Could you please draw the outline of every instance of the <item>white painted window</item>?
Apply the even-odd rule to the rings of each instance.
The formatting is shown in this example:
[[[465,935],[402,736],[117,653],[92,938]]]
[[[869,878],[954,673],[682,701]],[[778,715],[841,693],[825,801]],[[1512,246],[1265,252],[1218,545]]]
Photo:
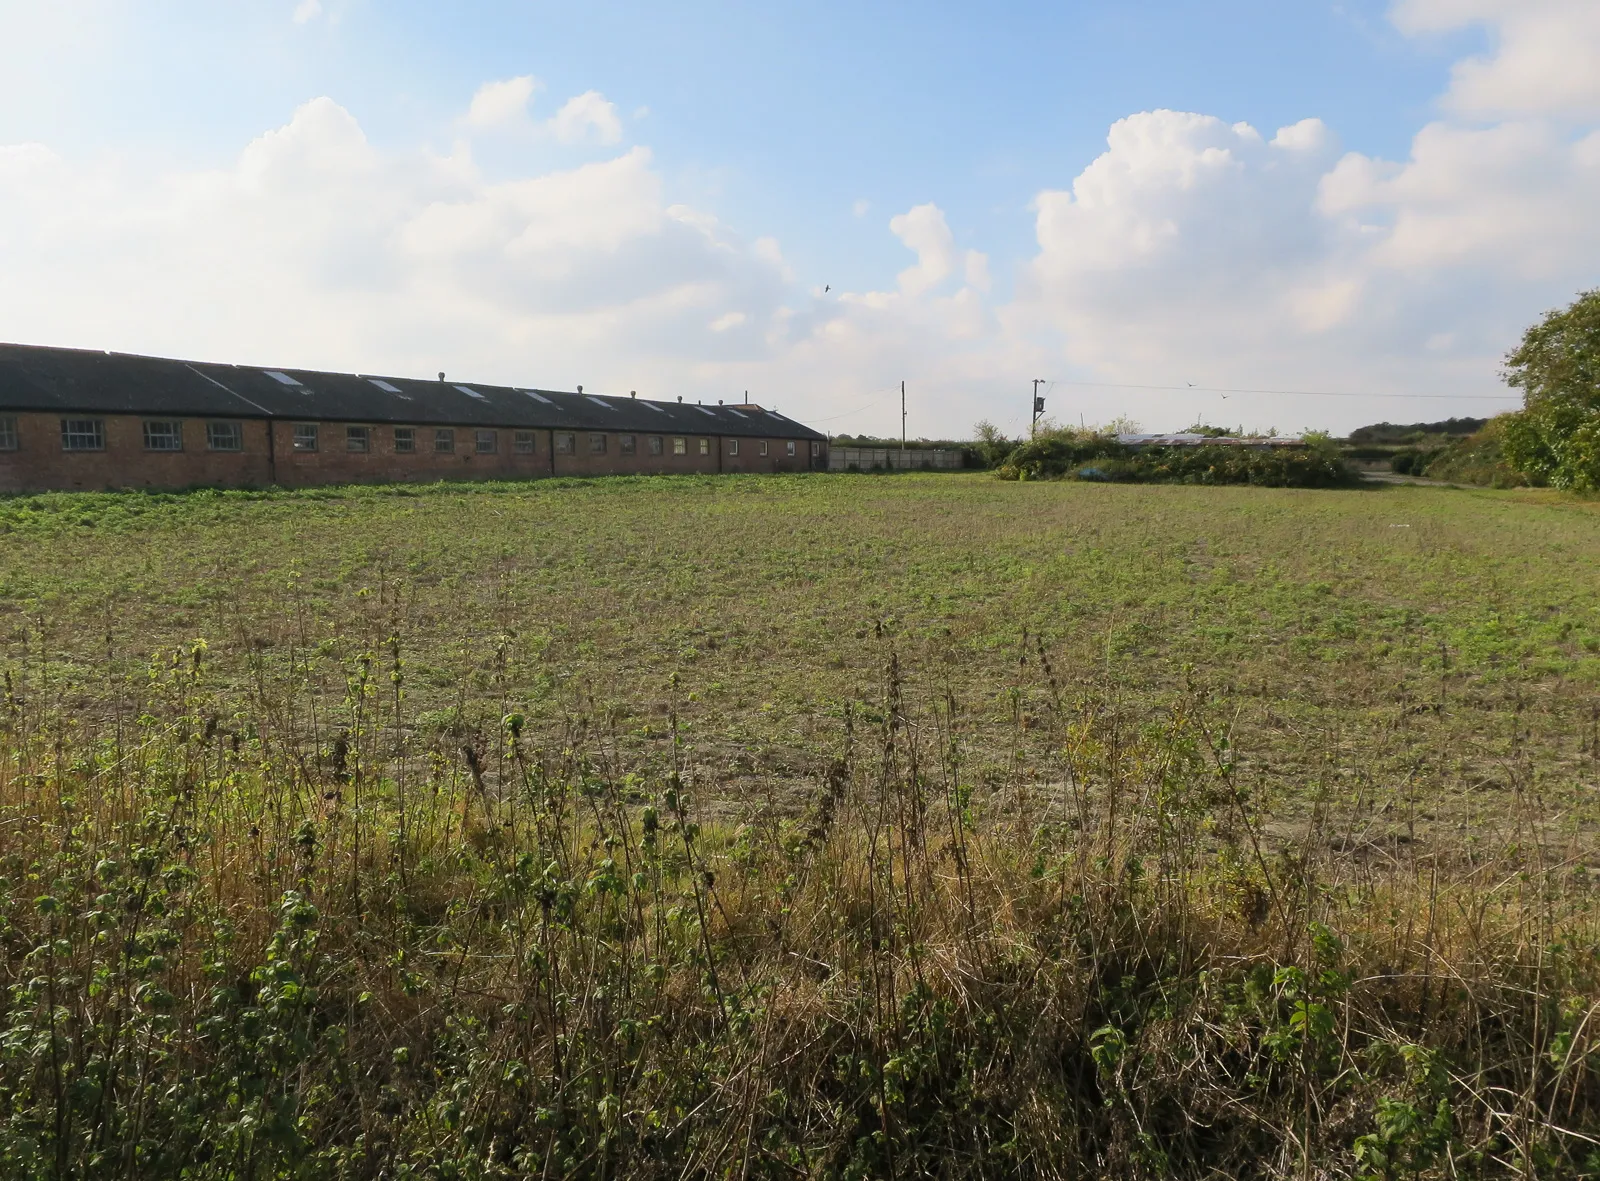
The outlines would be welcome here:
[[[434,431],[434,451],[440,453],[453,453],[455,449],[455,433],[453,428],[439,428]]]
[[[318,425],[314,423],[299,423],[294,425],[293,432],[293,449],[297,451],[315,452],[318,448]]]
[[[346,426],[346,443],[347,451],[355,453],[365,453],[370,451],[371,437],[370,428],[365,426]]]
[[[173,452],[182,450],[182,423],[177,420],[145,420],[142,425],[143,441],[144,448],[149,451]]]
[[[475,449],[478,454],[492,454],[498,451],[498,438],[496,430],[480,429],[475,432]]]
[[[105,436],[104,421],[99,419],[61,419],[61,425],[63,449],[67,451],[100,451],[105,449]]]
[[[394,442],[394,451],[399,454],[410,454],[415,452],[415,429],[411,427],[396,427],[393,432]]]
[[[213,451],[238,452],[243,450],[243,437],[242,424],[235,422],[208,422],[207,427],[207,447]]]

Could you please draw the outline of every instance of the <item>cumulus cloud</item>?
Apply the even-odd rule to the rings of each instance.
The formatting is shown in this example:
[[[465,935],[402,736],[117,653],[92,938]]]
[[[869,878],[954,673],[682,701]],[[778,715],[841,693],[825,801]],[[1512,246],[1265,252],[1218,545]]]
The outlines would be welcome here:
[[[1584,119],[1600,116],[1600,6],[1592,0],[1400,0],[1393,11],[1394,22],[1404,31],[1416,34],[1445,32],[1479,24],[1488,28],[1495,43],[1491,54],[1469,58],[1455,64],[1445,106],[1454,112],[1474,117],[1557,116]]]
[[[603,144],[615,144],[622,138],[622,127],[614,104],[606,100],[599,91],[590,90],[567,101],[549,122],[549,128],[559,142],[571,144],[591,140]]]
[[[1437,123],[1421,129],[1405,162],[1339,153],[1329,130],[1312,119],[1264,136],[1254,128],[1192,113],[1152,111],[1117,122],[1104,152],[1066,190],[1046,191],[1037,198],[1038,253],[1024,272],[1019,299],[1007,314],[1032,328],[1057,334],[1063,355],[1086,371],[1112,380],[1416,393],[1492,393],[1499,356],[1528,319],[1592,280],[1600,233],[1591,212],[1600,200],[1600,134],[1574,136],[1528,120],[1487,127]],[[1256,413],[1358,418],[1393,412],[1394,404],[1256,401]]]
[[[916,206],[907,212],[893,217],[889,223],[891,232],[916,254],[918,262],[900,273],[898,280],[901,291],[914,297],[940,284],[953,272],[956,253],[953,235],[949,229],[943,211],[936,205],[929,203]]]
[[[427,372],[443,366],[492,379],[553,382],[601,370],[629,388],[658,388],[707,364],[737,359],[749,345],[727,330],[730,308],[754,322],[770,320],[788,288],[773,248],[741,242],[711,219],[665,204],[649,152],[640,148],[577,168],[504,180],[486,180],[467,158],[385,153],[373,148],[350,112],[323,97],[300,108],[289,122],[258,137],[226,169],[154,179],[65,163],[32,146],[0,149],[0,227],[27,226],[27,234],[0,234],[7,283],[0,286],[0,319],[14,338],[224,358],[300,358],[296,363]]]
[[[540,84],[531,74],[486,83],[475,93],[466,116],[466,122],[474,128],[494,128],[522,122],[526,119],[528,104]]]

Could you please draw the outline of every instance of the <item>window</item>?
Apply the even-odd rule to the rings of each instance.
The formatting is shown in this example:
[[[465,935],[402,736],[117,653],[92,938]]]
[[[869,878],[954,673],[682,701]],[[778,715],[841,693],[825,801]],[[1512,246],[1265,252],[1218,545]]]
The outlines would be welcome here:
[[[648,436],[648,451],[650,455],[655,456],[663,455],[663,438],[660,436]]]
[[[762,439],[759,443],[759,455],[765,458],[768,454],[768,442]]]
[[[532,454],[535,450],[535,432],[528,430],[521,430],[514,433],[514,451],[521,454]]]
[[[497,431],[480,429],[475,432],[475,449],[478,454],[492,454],[498,451],[498,442]]]
[[[820,457],[820,442],[813,440],[810,445],[811,455],[814,458]]]
[[[700,438],[698,441],[698,450],[700,455],[708,455],[710,451],[710,440],[706,438]]]
[[[555,451],[559,454],[572,454],[575,448],[575,436],[570,433],[556,433],[555,438]]]
[[[619,453],[625,455],[634,455],[636,452],[636,437],[633,435],[621,435],[619,438]]]
[[[61,419],[63,451],[104,451],[105,443],[104,421],[97,419]]]
[[[292,446],[295,451],[316,451],[318,447],[318,426],[314,423],[294,424]]]
[[[207,445],[210,450],[217,451],[238,452],[243,450],[243,437],[242,424],[235,422],[209,422],[207,426]]]
[[[591,433],[589,436],[589,452],[592,454],[602,454],[606,452],[606,435],[602,433]]]
[[[435,452],[442,453],[453,453],[455,449],[455,433],[453,428],[439,428],[435,430],[434,447]]]
[[[0,416],[0,451],[15,451],[19,449],[19,435],[17,418],[13,416]]]
[[[182,450],[182,425],[180,421],[172,420],[146,420],[143,424],[143,438],[144,448],[149,451],[165,451],[169,452]]]
[[[410,454],[415,452],[415,429],[408,427],[395,427],[394,432],[394,451],[399,454]]]
[[[796,444],[793,440],[786,442],[786,453],[787,457],[794,457],[796,454]]]
[[[357,453],[367,453],[370,449],[371,436],[369,427],[361,426],[346,426],[346,443],[347,451]]]
[[[731,439],[729,442],[729,456],[737,456],[739,453],[739,440],[735,439]]]
[[[672,453],[675,455],[687,455],[687,440],[683,437],[674,437],[672,441]]]

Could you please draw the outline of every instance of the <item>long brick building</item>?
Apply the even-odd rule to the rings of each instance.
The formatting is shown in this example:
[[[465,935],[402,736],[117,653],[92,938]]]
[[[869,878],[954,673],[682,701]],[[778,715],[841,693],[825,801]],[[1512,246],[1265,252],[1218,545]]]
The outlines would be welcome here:
[[[60,348],[0,344],[0,492],[213,486],[303,486],[328,483],[649,473],[790,472],[827,469],[828,437],[756,404],[708,405],[459,382],[204,363]]]

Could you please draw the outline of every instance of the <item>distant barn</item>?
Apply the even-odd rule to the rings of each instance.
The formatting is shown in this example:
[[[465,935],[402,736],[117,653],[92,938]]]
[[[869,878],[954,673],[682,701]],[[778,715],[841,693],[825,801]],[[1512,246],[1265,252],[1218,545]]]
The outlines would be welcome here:
[[[828,436],[755,404],[708,405],[461,382],[192,362],[81,350],[0,344],[0,492],[207,486],[303,486],[332,483],[618,474],[826,471]]]

